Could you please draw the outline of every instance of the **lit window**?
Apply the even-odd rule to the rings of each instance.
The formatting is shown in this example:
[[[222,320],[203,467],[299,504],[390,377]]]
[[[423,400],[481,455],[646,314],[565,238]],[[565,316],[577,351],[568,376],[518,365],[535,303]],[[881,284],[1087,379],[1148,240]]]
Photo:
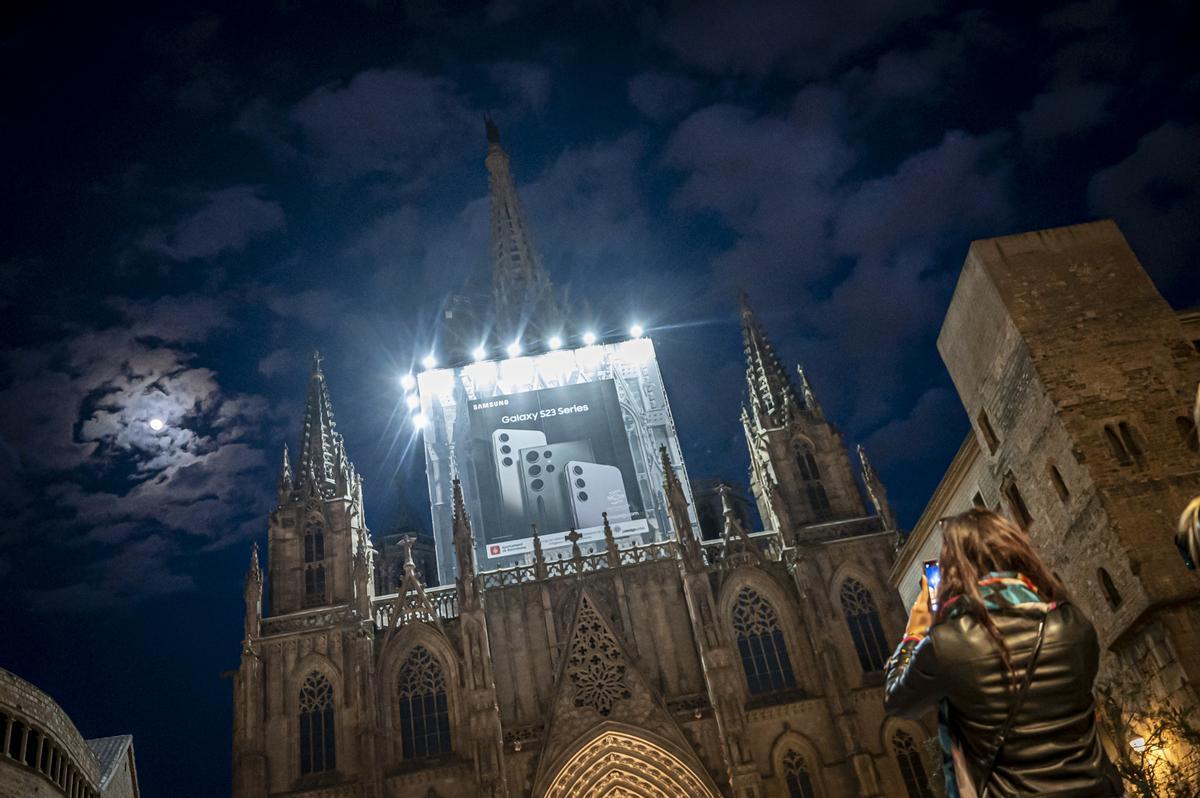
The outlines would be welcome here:
[[[742,588],[737,597],[733,608],[732,619],[749,691],[752,696],[784,689],[795,688],[796,684],[782,629],[775,609],[765,600],[750,588]]]
[[[881,624],[878,611],[869,590],[856,580],[850,577],[843,585],[840,594],[841,605],[862,667],[865,672],[876,672],[882,670],[888,655],[888,645]]]

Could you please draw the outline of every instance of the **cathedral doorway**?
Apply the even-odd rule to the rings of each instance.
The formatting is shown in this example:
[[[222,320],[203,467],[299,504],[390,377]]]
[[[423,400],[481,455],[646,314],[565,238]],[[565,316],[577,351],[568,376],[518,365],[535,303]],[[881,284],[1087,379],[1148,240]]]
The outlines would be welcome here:
[[[700,774],[676,755],[644,737],[618,730],[606,730],[594,736],[576,750],[557,771],[543,794],[543,798],[683,798],[718,798],[718,794],[708,778]]]

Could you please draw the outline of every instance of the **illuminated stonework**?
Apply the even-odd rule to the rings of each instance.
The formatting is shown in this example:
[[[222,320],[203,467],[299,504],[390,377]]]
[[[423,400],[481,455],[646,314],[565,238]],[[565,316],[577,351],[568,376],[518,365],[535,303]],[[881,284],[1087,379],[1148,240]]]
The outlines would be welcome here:
[[[676,756],[644,738],[617,731],[608,731],[598,735],[585,744],[563,765],[545,792],[545,798],[597,798],[613,796],[637,796],[641,798],[716,798],[716,793],[690,768]]]

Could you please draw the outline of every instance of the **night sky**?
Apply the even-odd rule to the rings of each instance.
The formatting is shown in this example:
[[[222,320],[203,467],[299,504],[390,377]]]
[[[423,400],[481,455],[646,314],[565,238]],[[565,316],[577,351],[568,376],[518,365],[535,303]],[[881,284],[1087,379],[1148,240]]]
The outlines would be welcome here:
[[[229,794],[231,686],[221,672],[237,667],[242,629],[241,583],[252,541],[264,542],[283,442],[297,446],[310,350],[321,348],[339,429],[365,481],[367,524],[384,533],[409,512],[428,526],[427,492],[396,379],[432,346],[444,296],[488,275],[484,114],[498,120],[548,272],[580,312],[577,322],[615,333],[640,320],[656,342],[690,474],[746,481],[747,458],[738,416],[743,384],[735,295],[744,286],[786,362],[805,364],[818,398],[852,443],[864,442],[906,526],[911,526],[969,427],[933,344],[970,240],[1113,216],[1172,305],[1200,303],[1200,22],[1192,2],[1044,4],[1041,15],[916,0],[662,4],[497,0],[483,7],[430,0],[326,3],[284,2],[228,5],[32,3],[2,23],[4,206],[0,218],[0,602],[0,664],[40,685],[65,707],[86,737],[132,732],[146,796],[217,796]]]

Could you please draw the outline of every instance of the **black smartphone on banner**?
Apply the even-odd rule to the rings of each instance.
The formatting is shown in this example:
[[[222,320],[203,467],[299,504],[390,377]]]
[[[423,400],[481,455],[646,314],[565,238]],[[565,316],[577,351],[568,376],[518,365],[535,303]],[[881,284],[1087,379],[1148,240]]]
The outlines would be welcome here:
[[[938,589],[940,585],[940,566],[938,560],[934,559],[923,562],[925,580],[928,587],[929,600],[929,604],[931,612],[936,613],[938,608],[937,599]]]

